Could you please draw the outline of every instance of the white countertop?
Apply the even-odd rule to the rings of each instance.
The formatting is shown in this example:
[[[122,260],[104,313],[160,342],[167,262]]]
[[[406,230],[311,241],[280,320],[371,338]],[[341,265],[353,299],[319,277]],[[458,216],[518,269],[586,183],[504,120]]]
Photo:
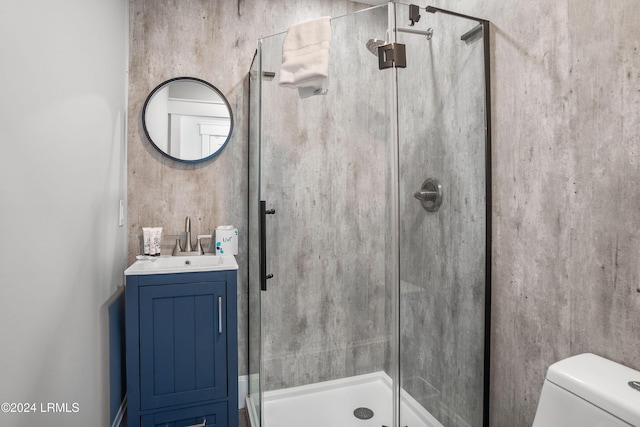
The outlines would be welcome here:
[[[130,267],[125,270],[125,276],[134,275],[168,274],[179,273],[200,272],[213,271],[238,270],[238,265],[234,256],[230,255],[221,256],[219,255],[201,255],[199,256],[162,256],[149,259],[141,259],[134,262]]]

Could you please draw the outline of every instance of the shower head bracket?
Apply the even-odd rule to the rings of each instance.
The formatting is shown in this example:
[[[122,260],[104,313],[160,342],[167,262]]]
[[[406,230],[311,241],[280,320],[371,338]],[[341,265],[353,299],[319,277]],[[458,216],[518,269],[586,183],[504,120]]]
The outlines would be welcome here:
[[[420,10],[419,6],[412,4],[409,7],[409,12],[410,26],[414,26],[417,21],[418,23],[421,17],[421,16],[419,12]]]

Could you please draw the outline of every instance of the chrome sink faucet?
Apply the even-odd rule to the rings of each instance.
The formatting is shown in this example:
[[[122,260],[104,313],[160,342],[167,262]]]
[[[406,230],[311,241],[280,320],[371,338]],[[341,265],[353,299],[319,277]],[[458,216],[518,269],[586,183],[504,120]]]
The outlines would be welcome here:
[[[185,243],[184,248],[179,238],[176,239],[176,246],[175,246],[172,254],[175,256],[186,255],[204,255],[204,250],[202,246],[201,239],[203,238],[207,238],[211,239],[212,235],[197,235],[197,245],[194,247],[191,240],[191,224],[190,217],[186,217],[185,224]]]
[[[180,247],[180,251],[183,252],[192,252],[193,248],[191,242],[191,224],[190,217],[186,217],[185,224],[185,229],[186,239],[185,248]]]

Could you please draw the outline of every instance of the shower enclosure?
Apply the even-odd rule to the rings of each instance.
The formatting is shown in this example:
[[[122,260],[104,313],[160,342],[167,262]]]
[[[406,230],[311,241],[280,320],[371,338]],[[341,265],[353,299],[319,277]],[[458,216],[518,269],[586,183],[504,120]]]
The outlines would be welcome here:
[[[250,139],[249,392],[247,406],[253,427],[348,426],[428,427],[435,426],[475,427],[488,425],[488,329],[490,294],[490,207],[488,22],[439,9],[389,3],[333,19],[328,93],[301,99],[296,90],[278,86],[284,32],[261,39],[250,74]],[[375,54],[381,44],[385,60],[394,55],[395,65],[385,69]]]

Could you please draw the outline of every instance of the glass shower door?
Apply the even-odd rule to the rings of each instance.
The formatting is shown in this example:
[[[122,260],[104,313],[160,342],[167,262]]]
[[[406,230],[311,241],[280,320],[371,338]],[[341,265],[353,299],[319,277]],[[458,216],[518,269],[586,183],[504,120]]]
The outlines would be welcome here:
[[[328,93],[301,99],[297,90],[278,86],[284,33],[264,38],[259,43],[257,74],[260,88],[259,177],[257,198],[265,202],[264,228],[266,266],[264,273],[270,277],[259,296],[261,414],[263,427],[350,425],[366,419],[379,420],[379,425],[393,425],[392,395],[390,294],[393,280],[388,263],[392,237],[388,231],[392,202],[390,198],[391,174],[390,164],[392,131],[389,86],[393,84],[392,73],[378,71],[378,60],[366,47],[369,38],[384,39],[388,24],[387,5],[333,19]],[[257,207],[258,199],[249,201]],[[250,316],[259,312],[252,308]]]
[[[485,52],[483,26],[476,20],[441,12],[433,14],[421,9],[422,18],[408,33],[409,6],[397,4],[397,41],[406,45],[407,67],[398,71],[398,100],[400,240],[400,358],[403,403],[425,408],[425,418],[432,417],[446,427],[480,427],[485,421],[485,304],[488,300],[487,242],[488,237],[487,198],[488,171],[485,84]]]
[[[259,234],[260,230],[259,193],[259,148],[258,144],[260,129],[260,93],[262,77],[259,71],[259,62],[255,53],[249,74],[249,144],[248,148],[249,168],[249,191],[248,202],[249,234],[248,279],[249,283],[248,292],[248,391],[246,401],[246,410],[252,427],[261,427],[261,391],[260,382],[261,360],[260,289],[260,255]]]

